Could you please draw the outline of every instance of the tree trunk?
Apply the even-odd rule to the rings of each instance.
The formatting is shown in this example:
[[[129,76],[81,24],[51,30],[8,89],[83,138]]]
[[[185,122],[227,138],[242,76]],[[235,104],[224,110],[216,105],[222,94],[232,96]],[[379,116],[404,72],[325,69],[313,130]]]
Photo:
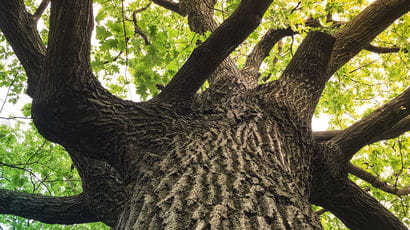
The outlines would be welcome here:
[[[114,229],[321,229],[320,223],[309,202],[310,178],[312,139],[310,132],[301,132],[304,128],[286,112],[274,114],[277,119],[271,119],[253,96],[237,96],[227,101],[224,105],[204,111],[198,111],[188,116],[177,115],[174,119],[158,118],[160,120],[174,123],[163,125],[173,132],[164,134],[163,138],[153,137],[148,139],[154,142],[145,148],[138,150],[141,157],[136,161],[131,171],[139,173],[129,175],[131,183],[127,186],[129,197]],[[149,146],[162,146],[154,149]],[[306,156],[301,158],[294,156]]]
[[[240,71],[228,56],[259,25],[272,0],[243,0],[233,14],[218,27],[212,20],[214,0],[200,1],[152,1],[183,15],[187,15],[192,29],[200,33],[213,29],[209,38],[196,48],[186,62],[158,96],[147,102],[137,103],[119,99],[103,88],[93,74],[90,62],[91,35],[93,27],[92,0],[66,0],[52,1],[49,40],[45,48],[33,24],[33,18],[25,9],[24,0],[15,0],[0,4],[0,28],[7,38],[28,74],[30,94],[33,98],[32,115],[35,125],[44,137],[65,147],[69,153],[82,179],[83,194],[62,199],[0,190],[0,213],[13,214],[48,222],[69,224],[99,221],[118,229],[322,229],[318,217],[311,209],[311,203],[321,205],[339,217],[346,225],[356,229],[407,229],[398,219],[374,199],[347,179],[347,167],[352,157],[364,144],[404,132],[410,108],[410,88],[378,110],[345,130],[313,138],[310,121],[326,83],[334,72],[354,56],[391,23],[409,10],[408,0],[377,0],[333,36],[317,31],[309,33],[278,80],[260,85],[256,84],[259,66],[274,45],[266,43],[275,42],[292,31],[271,30],[253,51],[244,69]],[[211,89],[197,93],[207,79]],[[208,9],[200,14],[193,14],[193,8]],[[33,211],[26,212],[25,203],[32,204]],[[49,215],[59,209],[56,215]]]

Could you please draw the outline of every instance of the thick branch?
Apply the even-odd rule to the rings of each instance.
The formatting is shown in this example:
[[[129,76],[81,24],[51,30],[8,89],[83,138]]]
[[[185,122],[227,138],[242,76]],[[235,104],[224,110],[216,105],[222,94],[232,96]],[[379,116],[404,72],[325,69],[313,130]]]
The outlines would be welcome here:
[[[309,33],[309,35],[305,38],[281,77],[284,80],[306,82],[319,88],[323,87],[325,82],[323,76],[327,68],[328,61],[332,50],[335,39],[331,36],[321,32],[314,31]]]
[[[187,61],[161,93],[157,96],[156,100],[167,101],[174,101],[191,99],[207,78],[230,53],[260,24],[262,17],[264,13],[272,2],[272,0],[247,0],[241,2],[239,7],[227,20],[218,27],[215,31],[202,45],[195,49]]]
[[[410,87],[397,97],[353,125],[334,136],[331,141],[339,146],[347,161],[362,147],[375,141],[381,138],[385,138],[389,137],[389,134],[394,136],[409,128],[401,125],[406,125],[408,121],[406,117],[410,115]],[[392,129],[397,123],[398,130]],[[399,122],[403,119],[403,123]],[[389,130],[393,130],[390,133]]]
[[[274,45],[284,37],[292,35],[295,33],[290,29],[279,29],[275,30],[270,28],[265,34],[262,39],[258,42],[252,51],[248,56],[244,67],[242,70],[242,74],[246,75],[254,80],[257,80],[258,74],[259,69],[263,61],[269,54]]]
[[[359,167],[356,166],[352,164],[349,164],[349,169],[348,167],[349,173],[350,173],[363,180],[369,183],[376,188],[377,188],[386,192],[392,194],[399,196],[406,195],[410,194],[410,186],[405,187],[400,189],[394,186],[387,184],[387,182],[381,180],[375,176]]]
[[[326,81],[325,76],[330,55],[331,54],[335,39],[331,36],[321,32],[314,31],[309,33],[307,37],[305,38],[279,80],[287,87],[287,96],[298,108],[304,110],[302,112],[311,115],[317,103]]]
[[[371,140],[369,144],[384,140],[392,139],[397,137],[401,135],[406,132],[410,131],[410,115],[402,119],[382,134],[376,136]],[[320,142],[323,141],[327,141],[334,137],[334,136],[339,134],[344,130],[333,130],[329,131],[321,131],[313,132],[314,137],[316,141]]]
[[[365,9],[351,21],[344,26],[340,31],[335,34],[336,42],[329,65],[328,74],[328,78],[336,71],[347,62],[363,49],[368,46],[373,39],[397,19],[406,13],[410,10],[410,5],[408,0],[378,0]]]
[[[403,230],[407,229],[400,220],[382,205],[378,201],[355,184],[349,180],[345,179],[341,179],[333,182],[328,185],[327,191],[315,200],[314,203],[323,207],[331,212],[341,220],[348,228],[356,230],[374,230],[376,229]]]
[[[207,90],[197,97],[197,104],[202,107],[206,107],[208,103],[218,103],[225,95],[254,86],[257,82],[245,82],[235,62],[228,57],[222,61],[214,71],[208,76],[209,89]],[[180,8],[187,14],[189,27],[194,32],[202,34],[208,31],[210,32],[214,32],[218,26],[217,22],[213,19],[216,1],[217,0],[180,0]]]
[[[41,16],[47,8],[51,0],[43,0],[39,6],[36,11],[33,15],[33,20],[36,24],[37,23]]]
[[[69,79],[81,77],[76,72],[79,68],[84,69],[81,71],[91,71],[90,64],[91,33],[93,27],[92,4],[92,0],[81,0],[73,1],[66,0],[62,1],[53,1],[51,7],[50,26],[49,39],[46,68],[48,77],[47,81],[70,81],[72,80],[77,81],[77,79]],[[76,14],[76,18],[72,16]],[[65,76],[62,80],[62,76]]]
[[[39,221],[50,224],[74,224],[94,222],[99,221],[93,213],[89,209],[87,200],[83,194],[69,197],[56,197],[25,193],[0,189],[0,214],[9,214]]]
[[[181,15],[181,16],[185,16],[185,14],[180,8],[178,3],[168,0],[150,0],[156,4],[161,6],[167,9],[175,12]]]
[[[52,2],[51,8],[49,42],[46,63],[44,70],[45,74],[41,75],[38,93],[33,99],[32,113],[33,121],[42,135],[49,140],[62,145],[66,148],[73,149],[85,153],[91,158],[103,160],[120,170],[124,167],[119,165],[120,154],[117,150],[118,139],[125,134],[123,130],[129,120],[126,114],[133,107],[134,103],[122,100],[112,95],[102,87],[91,71],[90,62],[91,32],[93,27],[92,0],[60,0]]]
[[[215,0],[181,0],[179,5],[180,5],[181,10],[185,12],[188,17],[188,23],[191,31],[201,34],[203,34],[208,31],[213,32],[217,28],[217,24],[213,17],[214,15],[214,6],[217,1]]]
[[[341,130],[330,130],[328,131],[317,131],[313,132],[313,134],[315,141],[320,142],[327,141],[329,140],[339,133],[343,131]]]
[[[123,181],[124,179],[119,174],[117,170],[116,170],[105,162],[88,158],[85,153],[67,149],[72,157],[74,163],[79,173],[82,180],[83,191],[89,203],[89,207],[92,209],[100,221],[110,226],[114,226],[114,225],[123,209],[125,199],[126,201]]]
[[[40,74],[42,73],[43,66],[46,49],[38,33],[35,22],[33,21],[33,17],[25,10],[25,6],[23,0],[0,0],[0,29],[12,47],[15,53],[25,69],[28,77],[28,88],[27,93],[31,96],[33,96],[36,89]]]
[[[113,226],[122,204],[121,202],[109,203],[109,199],[120,200],[123,195],[122,186],[122,179],[119,175],[120,170],[125,170],[122,164],[119,170],[115,170],[113,165],[118,166],[118,159],[120,154],[117,147],[119,140],[125,141],[123,128],[131,125],[124,125],[125,120],[129,120],[128,114],[136,104],[118,99],[104,90],[90,71],[89,62],[90,37],[92,28],[91,1],[53,1],[48,51],[46,68],[34,64],[38,61],[44,62],[45,47],[43,53],[37,52],[31,41],[33,37],[18,30],[20,24],[24,25],[21,17],[27,14],[21,1],[15,1],[15,4],[10,4],[11,0],[0,3],[0,17],[7,16],[9,20],[0,20],[0,25],[8,26],[7,21],[16,27],[9,29],[11,42],[18,45],[13,47],[17,55],[19,50],[24,51],[18,56],[24,65],[25,58],[29,58],[27,72],[34,70],[38,81],[40,74],[42,78],[36,88],[38,93],[33,93],[33,119],[43,136],[50,140],[63,145],[66,149],[70,149],[70,154],[83,180],[84,191],[90,206],[95,210],[99,220]],[[92,160],[88,158],[98,158],[110,162],[111,166],[102,161]],[[30,52],[34,52],[38,58],[29,56]],[[24,41],[27,36],[29,41]],[[17,32],[21,33],[21,37]]]
[[[382,134],[375,137],[370,141],[372,143],[383,140],[386,140],[398,137],[399,136],[406,132],[410,131],[410,115],[408,115],[408,116],[402,119]]]

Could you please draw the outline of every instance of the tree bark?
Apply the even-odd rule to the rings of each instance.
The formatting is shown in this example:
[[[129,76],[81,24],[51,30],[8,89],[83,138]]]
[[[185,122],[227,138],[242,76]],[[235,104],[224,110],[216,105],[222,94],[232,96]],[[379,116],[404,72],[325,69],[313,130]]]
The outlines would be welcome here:
[[[297,154],[309,154],[309,133],[301,134],[298,128],[289,128],[289,119],[285,118],[286,114],[276,114],[282,118],[275,121],[266,116],[264,110],[254,98],[254,95],[245,96],[241,95],[212,110],[208,110],[206,114],[197,114],[194,120],[190,120],[165,143],[172,143],[164,156],[162,151],[157,155],[151,155],[148,147],[144,157],[134,166],[139,168],[138,177],[131,182],[132,194],[115,229],[205,229],[209,228],[216,229],[321,229],[320,224],[308,201],[310,186],[308,175],[298,173],[299,169],[309,170],[309,157],[297,158],[299,165],[294,167]],[[175,118],[174,123],[181,123],[188,119],[184,116]],[[286,138],[297,134],[301,138]]]
[[[248,0],[242,2],[235,12],[217,28],[207,40],[197,48],[193,52],[190,57],[164,89],[154,100],[168,102],[186,100],[192,99],[197,91],[209,76],[218,66],[249,34],[255,30],[260,23],[265,12],[272,2],[272,0]]]
[[[11,0],[13,1],[2,0],[0,3],[0,30],[1,30],[12,47],[16,55],[25,69],[28,79],[28,86],[27,93],[33,97],[41,74],[43,70],[44,58],[46,53],[46,49],[38,33],[34,19],[26,10],[23,0]]]
[[[410,115],[410,86],[401,94],[375,111],[353,125],[334,136],[330,140],[339,146],[344,154],[344,161],[349,161],[358,150],[364,146],[371,143],[381,136],[389,137],[386,135],[396,125],[401,126],[400,122],[406,122],[405,118]],[[404,130],[409,127],[403,127],[402,130]]]
[[[88,201],[84,194],[68,197],[62,197],[44,196],[36,194],[29,194],[21,192],[11,191],[0,189],[0,214],[12,214],[27,218],[34,219],[51,224],[70,224],[96,222],[100,221],[90,208],[88,206]]]
[[[324,207],[335,215],[349,228],[353,230],[383,230],[387,229],[392,230],[403,230],[408,229],[403,224],[374,198],[370,195],[362,190],[356,184],[346,179],[341,180],[336,180],[328,181],[329,190],[325,193],[322,193],[320,197],[316,197],[313,202]]]
[[[390,185],[386,182],[378,178],[374,175],[368,172],[363,169],[356,166],[352,164],[349,164],[349,173],[369,183],[376,188],[382,189],[381,190],[398,196],[402,196],[410,194],[410,186],[405,187],[401,188],[398,188],[397,185],[395,186]]]
[[[279,80],[255,87],[246,87],[239,79],[244,76],[227,57],[260,23],[263,15],[272,1],[264,0],[243,0],[234,14],[215,29],[209,12],[204,15],[193,14],[187,10],[189,3],[204,7],[203,3],[216,4],[213,0],[199,2],[158,0],[154,2],[189,18],[191,27],[201,33],[207,30],[214,30],[213,34],[193,52],[189,59],[160,94],[151,101],[140,103],[121,100],[104,89],[92,74],[90,63],[91,32],[93,27],[92,0],[66,0],[52,1],[49,39],[47,52],[21,0],[0,1],[0,28],[15,51],[29,75],[30,94],[33,98],[32,117],[40,133],[48,139],[64,146],[69,153],[83,180],[83,195],[66,198],[51,198],[0,190],[0,198],[7,203],[0,207],[1,213],[13,214],[52,223],[76,223],[98,220],[118,229],[322,229],[317,214],[311,210],[311,203],[319,204],[339,217],[351,229],[405,229],[404,225],[379,203],[347,179],[348,162],[358,149],[380,136],[386,137],[390,126],[399,125],[400,132],[394,130],[394,136],[403,131],[409,108],[408,90],[392,102],[346,130],[335,132],[315,140],[310,125],[314,110],[326,83],[333,73],[362,49],[378,34],[409,9],[408,0],[380,0],[375,2],[333,36],[318,32],[311,32],[303,42]],[[267,37],[256,48],[247,65],[256,69],[273,45],[283,34]],[[201,100],[194,101],[197,91],[207,79],[212,81],[211,90],[223,90],[223,98],[203,97],[204,105],[197,105]],[[38,212],[25,211],[24,202],[32,204]],[[59,209],[55,216],[50,216],[50,210]],[[43,206],[36,204],[43,200],[50,201]],[[65,217],[61,213],[68,210],[69,215]],[[368,31],[373,26],[377,29]]]
[[[379,0],[374,2],[348,23],[339,31],[334,35],[336,41],[333,53],[329,63],[328,74],[329,79],[335,71],[336,71],[363,49],[367,47],[373,39],[395,21],[396,19],[410,10],[410,5],[408,0]]]

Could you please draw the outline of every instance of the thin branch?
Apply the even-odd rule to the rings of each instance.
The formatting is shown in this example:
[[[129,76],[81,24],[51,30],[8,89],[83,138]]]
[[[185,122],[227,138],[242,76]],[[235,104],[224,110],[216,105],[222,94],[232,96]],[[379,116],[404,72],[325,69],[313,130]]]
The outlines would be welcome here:
[[[390,185],[386,182],[381,180],[372,174],[368,172],[363,169],[352,164],[349,164],[348,168],[349,172],[350,173],[359,178],[369,183],[374,187],[386,192],[392,194],[399,196],[407,195],[410,194],[410,186],[409,186],[402,188],[398,188],[395,186]]]
[[[119,57],[123,54],[123,53],[122,49],[112,60],[108,61],[108,60],[103,62],[103,64],[106,64],[117,61]]]
[[[128,78],[127,75],[129,63],[129,57],[128,59],[129,54],[128,43],[129,39],[127,35],[125,19],[125,11],[124,0],[121,1],[121,5],[122,23],[124,36],[125,52],[125,63],[124,78],[126,83],[128,83],[129,82],[127,78]],[[127,84],[128,91],[129,93],[130,99],[132,99],[131,89],[129,84]]]
[[[282,52],[283,48],[283,41],[281,40],[278,41],[277,51],[277,55],[279,55],[280,56]],[[275,67],[279,60],[278,56],[277,57],[276,55],[272,61],[272,67]]]
[[[42,144],[36,149],[32,155],[31,153],[31,156],[27,159],[25,165],[24,163],[24,167],[26,167],[30,164],[32,163],[29,163],[32,158],[39,153],[40,153],[40,151],[44,148],[45,144],[49,141],[45,140],[44,140]]]
[[[292,58],[294,56],[293,47],[295,40],[294,36],[291,36],[291,43],[289,47],[289,51],[291,55]]]
[[[47,8],[51,0],[43,0],[40,4],[39,6],[33,15],[33,20],[36,25],[41,16]]]
[[[122,21],[123,33],[125,48],[126,67],[125,67],[127,70],[128,62],[128,52],[129,54],[128,47],[128,40],[129,40],[127,36],[126,26],[125,21],[125,11],[124,0],[121,0],[121,11]]]
[[[410,86],[400,95],[383,106],[346,129],[336,134],[330,141],[338,145],[344,156],[344,160],[349,161],[359,149],[366,145],[374,142],[381,138],[386,138],[395,135],[409,129],[405,125],[409,122],[406,117],[410,115]],[[391,129],[397,124],[398,125],[395,129]],[[399,123],[404,117],[403,123]]]
[[[402,147],[402,143],[400,140],[396,143],[398,143],[400,159],[401,166],[398,172],[396,173],[395,174],[395,178],[396,176],[394,186],[397,187],[399,180],[400,175],[404,172],[405,168],[404,159],[402,148],[404,147]],[[392,146],[393,151],[395,151],[394,146]]]
[[[296,11],[301,9],[303,7],[300,7],[300,6],[302,2],[300,0],[295,7],[290,11],[290,14],[292,14]]]
[[[134,33],[140,35],[143,39],[145,43],[145,45],[149,45],[151,44],[148,38],[148,37],[142,30],[138,25],[137,22],[137,16],[136,18],[137,11],[134,11],[132,15],[132,19],[134,26]]]
[[[146,10],[151,6],[151,2],[149,2],[146,6],[141,8],[134,11],[134,13],[138,13],[142,12]]]
[[[7,120],[22,119],[30,120],[33,118],[29,117],[22,117],[14,116],[12,117],[0,117],[0,119]]]
[[[0,189],[0,214],[9,214],[39,221],[50,224],[76,224],[94,222],[99,221],[95,215],[90,211],[86,197],[82,194],[68,197],[57,197],[40,195]]]
[[[44,183],[44,181],[40,178],[34,173],[33,173],[31,169],[27,169],[23,167],[20,167],[15,165],[4,163],[0,161],[0,166],[5,166],[7,167],[16,169],[21,170],[28,173],[30,176],[30,178],[35,178],[37,182],[38,182],[45,187],[50,194],[51,194],[51,192],[48,185]]]
[[[366,50],[375,53],[383,54],[386,53],[396,53],[400,51],[402,51],[406,53],[408,52],[408,50],[403,48],[397,47],[380,47],[369,44],[369,45],[364,48]]]
[[[349,74],[353,73],[363,68],[373,64],[380,60],[380,58],[375,60],[374,60],[368,63],[362,65],[350,71],[349,70]],[[354,81],[353,79],[350,80]]]
[[[51,183],[56,182],[81,182],[81,180],[79,179],[58,179],[54,180],[43,180],[43,182]]]
[[[209,76],[218,66],[238,45],[242,43],[249,34],[255,30],[260,23],[263,15],[272,2],[272,0],[250,0],[248,1],[242,1],[236,11],[216,29],[212,35],[201,45],[195,49],[187,61],[165,88],[154,100],[167,101],[183,101],[190,100]]]
[[[279,29],[275,30],[273,29],[269,29],[262,38],[256,45],[252,51],[248,56],[244,68],[240,71],[244,74],[257,81],[258,72],[261,65],[263,61],[269,54],[274,45],[278,42],[284,37],[293,35],[295,33],[290,29]]]
[[[167,9],[175,12],[176,13],[180,14],[181,16],[185,16],[185,12],[182,11],[179,6],[179,3],[174,2],[169,0],[150,0],[156,4],[161,6]]]
[[[0,113],[2,112],[7,102],[8,97],[9,93],[15,82],[17,78],[17,73],[14,77],[14,78],[8,87],[6,93],[5,99],[4,99],[1,107],[0,108]]]
[[[306,108],[306,105],[309,105],[308,111],[303,112],[309,116],[313,115],[313,111],[324,88],[326,80],[326,74],[328,62],[330,57],[335,40],[332,36],[318,31],[314,31],[309,33],[297,50],[291,61],[287,66],[279,80],[288,83],[288,96],[293,98],[289,100],[294,101],[298,108]]]

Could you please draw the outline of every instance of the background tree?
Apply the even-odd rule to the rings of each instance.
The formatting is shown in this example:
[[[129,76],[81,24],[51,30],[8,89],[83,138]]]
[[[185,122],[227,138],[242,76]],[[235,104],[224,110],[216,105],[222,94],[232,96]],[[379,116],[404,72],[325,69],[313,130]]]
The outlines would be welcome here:
[[[255,0],[218,2],[214,0],[198,1],[194,0],[174,2],[165,0],[148,2],[95,1],[95,47],[91,49],[93,2],[88,0],[54,1],[51,5],[51,14],[45,13],[49,0],[36,3],[20,0],[0,1],[0,29],[13,51],[6,45],[2,46],[1,85],[9,87],[1,111],[7,101],[16,102],[27,80],[27,92],[33,99],[32,118],[39,131],[48,141],[20,124],[1,126],[1,175],[5,182],[0,185],[0,213],[11,214],[48,223],[73,224],[99,221],[116,228],[220,228],[259,229],[263,228],[300,229],[321,228],[317,215],[329,210],[351,229],[406,229],[408,206],[408,139],[410,98],[408,73],[409,1],[403,0],[351,3],[340,1],[306,1],[300,2]],[[311,122],[314,112],[330,114],[332,131],[311,132]],[[3,215],[1,221],[11,226],[29,228],[59,228]],[[121,99],[133,93],[131,81],[135,84],[136,93],[146,102],[137,103]],[[326,228],[340,228],[340,223],[322,220]],[[311,210],[311,203],[325,208],[316,213]],[[380,198],[395,216],[370,195]],[[28,117],[31,105],[26,105],[23,112]],[[47,141],[59,143],[69,154],[71,161],[62,148]],[[18,64],[14,52],[25,71]],[[357,177],[348,178],[348,173]]]

